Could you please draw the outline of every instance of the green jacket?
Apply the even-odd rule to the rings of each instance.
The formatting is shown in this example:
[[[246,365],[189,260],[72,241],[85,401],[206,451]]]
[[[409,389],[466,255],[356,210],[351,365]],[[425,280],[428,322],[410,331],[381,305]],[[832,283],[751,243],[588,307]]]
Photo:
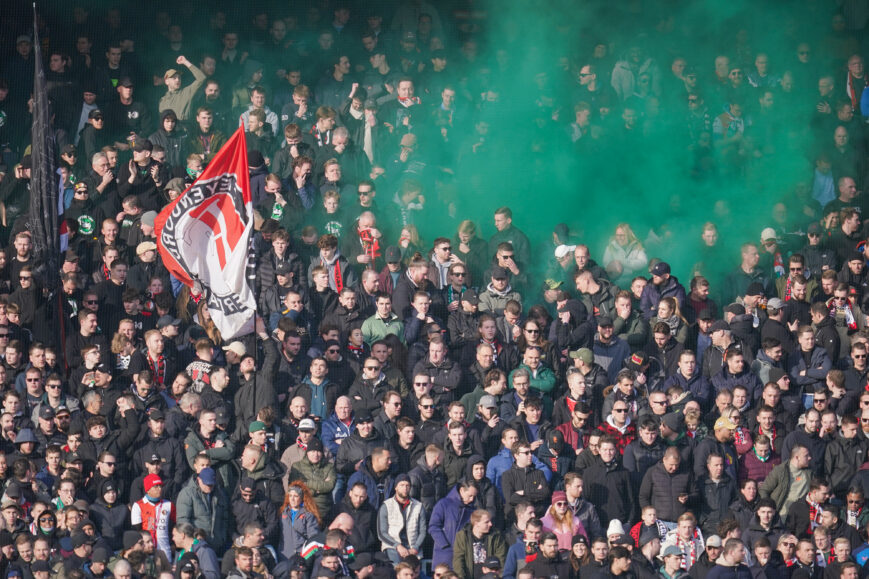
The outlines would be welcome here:
[[[376,314],[366,319],[362,325],[362,331],[364,340],[369,346],[390,334],[398,336],[401,342],[405,343],[404,330],[404,323],[392,312],[388,320],[381,319]]]
[[[334,464],[330,463],[325,456],[318,465],[311,463],[306,455],[301,460],[294,463],[289,475],[289,481],[299,480],[303,481],[313,494],[320,513],[329,513],[332,507],[332,492],[336,483],[336,470]]]
[[[790,482],[789,461],[785,461],[775,466],[771,472],[761,484],[759,488],[761,498],[771,498],[776,504],[776,511],[780,512],[788,496],[790,488]],[[811,479],[811,470],[807,468],[802,470],[802,475]]]
[[[219,431],[214,441],[223,441],[223,447],[217,448],[207,448],[205,443],[199,434],[197,425],[195,430],[190,431],[184,441],[185,454],[191,469],[193,469],[195,457],[203,451],[210,458],[212,467],[219,475],[224,488],[228,488],[235,480],[235,474],[232,463],[236,453],[236,446],[230,439],[227,433]]]
[[[474,579],[474,559],[472,530],[472,524],[468,522],[455,538],[453,549],[453,569],[460,579]],[[500,560],[503,568],[507,552],[507,545],[503,535],[499,530],[492,528],[485,538],[485,548],[487,557],[496,557]]]
[[[160,99],[159,106],[160,113],[168,109],[173,110],[180,121],[184,121],[189,118],[192,99],[202,85],[207,79],[206,75],[196,66],[192,65],[188,67],[194,77],[194,81],[189,85],[177,91],[167,91],[165,95]]]
[[[181,522],[186,522],[205,532],[207,542],[219,551],[225,547],[230,538],[229,525],[230,502],[220,485],[216,485],[209,494],[204,493],[196,480],[191,480],[181,491],[178,496],[176,506],[176,521]]]

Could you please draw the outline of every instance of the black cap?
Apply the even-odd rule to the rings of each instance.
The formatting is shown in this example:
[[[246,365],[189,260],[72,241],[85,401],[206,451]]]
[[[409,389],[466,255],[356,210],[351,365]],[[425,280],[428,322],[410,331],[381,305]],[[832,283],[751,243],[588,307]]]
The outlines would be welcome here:
[[[55,410],[47,404],[42,404],[40,408],[39,414],[39,418],[46,420],[52,420],[55,418],[56,414]]]
[[[488,557],[482,565],[484,567],[492,569],[500,569],[502,565],[500,561],[497,557],[492,556]]]
[[[292,265],[288,262],[283,262],[277,265],[275,270],[275,274],[278,275],[287,276],[292,273]]]
[[[357,571],[367,566],[375,564],[375,562],[371,554],[363,552],[364,553],[357,553],[355,557],[348,565],[349,568],[354,571]]]
[[[118,82],[118,86],[121,87],[132,87],[134,86],[133,82],[131,78],[127,76],[121,78]]]
[[[753,282],[749,284],[749,285],[744,295],[751,296],[757,296],[764,295],[764,289],[762,284],[758,282]]]
[[[105,547],[99,546],[100,547],[95,547],[91,555],[91,561],[94,562],[108,563],[110,559],[110,555],[109,551]]]
[[[467,302],[474,305],[479,305],[479,297],[477,293],[474,289],[469,289],[464,291],[461,295],[461,301]]]
[[[728,323],[723,320],[718,320],[711,325],[710,329],[710,333],[714,333],[718,331],[729,331],[730,327]]]
[[[75,155],[78,153],[74,144],[69,143],[65,145],[61,148],[61,153],[67,155]]]
[[[736,315],[746,315],[746,309],[742,304],[734,303],[729,305],[724,308],[724,312]],[[746,294],[749,295],[754,295],[752,294]]]
[[[315,437],[310,440],[307,446],[306,451],[318,451],[323,452],[324,449],[323,444],[319,439]]]
[[[136,139],[136,140],[132,150],[136,152],[149,151],[149,152],[153,150],[153,145],[149,139]]]
[[[148,413],[148,419],[156,421],[161,421],[165,420],[165,415],[163,411],[159,408],[150,408],[150,410]]]
[[[390,246],[386,248],[384,256],[385,261],[388,263],[397,263],[401,261],[401,253],[400,249],[396,246]]]
[[[151,464],[162,463],[162,459],[158,454],[154,453],[152,454],[146,458],[146,462]]]
[[[609,327],[615,325],[611,317],[606,315],[602,315],[597,318],[597,323],[599,327]]]
[[[32,573],[45,572],[51,572],[51,567],[47,561],[41,560],[36,560],[31,563],[30,568]]]
[[[239,484],[239,489],[246,491],[254,491],[256,484],[254,480],[248,476],[244,476],[241,480]]]
[[[25,154],[21,159],[19,165],[20,163],[21,168],[26,169],[31,169],[32,167],[32,158],[30,154]]]
[[[508,279],[508,273],[506,269],[500,266],[494,266],[491,270],[491,279]]]
[[[103,114],[101,110],[99,109],[94,109],[89,112],[88,117],[90,119],[102,118]]]
[[[126,550],[130,549],[142,540],[142,536],[140,532],[136,531],[129,530],[124,532],[122,540],[123,549]]]
[[[819,223],[815,222],[813,222],[808,226],[807,233],[808,234],[818,235],[822,233],[822,229]]]
[[[370,412],[367,408],[363,408],[356,411],[354,418],[356,423],[373,422],[373,417]]]
[[[230,421],[230,416],[225,406],[221,406],[216,409],[216,422],[218,426],[227,426]]]
[[[98,372],[106,374],[112,374],[111,370],[108,365],[104,363],[101,363],[96,366],[95,370]]]
[[[697,315],[697,319],[704,320],[713,320],[715,317],[714,311],[710,308],[704,308],[699,311]]]

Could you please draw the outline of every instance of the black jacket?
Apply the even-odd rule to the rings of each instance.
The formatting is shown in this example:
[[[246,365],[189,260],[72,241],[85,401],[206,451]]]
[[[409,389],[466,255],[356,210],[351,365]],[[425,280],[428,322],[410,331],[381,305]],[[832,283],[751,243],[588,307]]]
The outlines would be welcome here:
[[[631,475],[620,463],[618,457],[608,466],[598,455],[592,465],[585,469],[583,476],[586,496],[588,500],[596,507],[601,521],[616,519],[632,525],[638,518],[638,509],[635,491],[631,479]]]
[[[548,505],[550,490],[543,472],[531,465],[525,468],[518,468],[515,463],[502,475],[501,482],[502,493],[505,499],[505,515],[510,516],[515,508],[520,502],[529,501],[534,505],[538,516],[542,515]],[[521,495],[516,491],[525,491]]]
[[[380,447],[387,447],[387,442],[377,430],[373,430],[371,436],[365,439],[360,436],[358,430],[355,430],[349,437],[345,438],[339,449],[336,462],[336,469],[338,473],[343,474],[349,477],[356,471],[356,464],[368,457],[375,448]]]

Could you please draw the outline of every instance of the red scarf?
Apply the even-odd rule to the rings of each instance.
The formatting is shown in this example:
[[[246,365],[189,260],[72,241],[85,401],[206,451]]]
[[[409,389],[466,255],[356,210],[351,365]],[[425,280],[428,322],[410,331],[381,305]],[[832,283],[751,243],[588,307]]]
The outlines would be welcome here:
[[[417,105],[421,103],[420,97],[398,97],[399,103],[406,107]]]
[[[806,501],[809,506],[809,513],[810,523],[807,532],[811,535],[814,529],[821,524],[820,522],[822,511],[819,504],[811,502],[807,494]]]
[[[791,298],[791,281],[790,277],[786,277],[785,292],[785,296],[784,301],[789,301]]]
[[[342,291],[343,285],[343,280],[340,268],[339,260],[336,260],[333,266],[334,270],[334,275],[336,288],[336,292],[339,293]]]
[[[372,236],[370,229],[364,229],[362,230],[358,230],[359,237],[363,248],[363,253],[371,258],[370,268],[374,269],[374,262],[380,255],[380,249],[379,240]]]
[[[162,386],[165,386],[165,378],[166,364],[163,354],[159,355],[157,359],[153,360],[148,353],[147,358],[149,366],[156,382]]]

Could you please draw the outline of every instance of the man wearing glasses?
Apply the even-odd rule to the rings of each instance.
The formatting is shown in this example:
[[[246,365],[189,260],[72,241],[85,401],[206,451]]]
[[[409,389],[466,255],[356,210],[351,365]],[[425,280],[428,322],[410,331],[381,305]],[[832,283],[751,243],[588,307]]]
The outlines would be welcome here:
[[[531,446],[526,442],[517,442],[512,445],[511,452],[514,463],[501,477],[501,486],[505,502],[505,517],[511,516],[515,508],[520,502],[525,501],[532,503],[538,516],[544,513],[549,501],[550,491],[548,483],[543,471],[534,466]]]

